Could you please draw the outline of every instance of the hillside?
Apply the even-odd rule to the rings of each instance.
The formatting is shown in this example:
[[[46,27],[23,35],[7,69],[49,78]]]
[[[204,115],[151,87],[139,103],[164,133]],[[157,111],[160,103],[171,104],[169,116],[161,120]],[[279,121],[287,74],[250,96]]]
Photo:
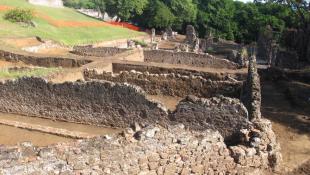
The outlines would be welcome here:
[[[79,13],[72,9],[66,8],[53,8],[41,6],[36,6],[28,3],[24,0],[0,0],[0,38],[15,37],[27,37],[38,36],[42,38],[47,39],[53,40],[62,44],[68,45],[72,45],[88,43],[118,39],[124,38],[128,38],[138,36],[144,34],[142,32],[138,32],[124,28],[111,25],[86,16]],[[15,7],[24,8],[28,8],[33,9],[35,13],[35,17],[33,21],[36,25],[36,27],[22,27],[21,25],[12,23],[7,21],[3,19],[5,12],[10,9]]]

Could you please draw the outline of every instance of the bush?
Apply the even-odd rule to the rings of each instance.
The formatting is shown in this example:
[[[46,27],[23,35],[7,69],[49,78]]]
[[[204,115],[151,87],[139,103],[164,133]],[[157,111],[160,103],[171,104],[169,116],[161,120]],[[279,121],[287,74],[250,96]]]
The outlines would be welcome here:
[[[132,41],[136,44],[134,45],[140,45],[142,47],[147,47],[147,43],[144,41],[134,40]]]
[[[34,16],[33,15],[33,11],[30,9],[26,9],[17,8],[10,10],[6,13],[5,12],[4,19],[12,22],[16,22],[31,23],[31,19],[32,20]]]

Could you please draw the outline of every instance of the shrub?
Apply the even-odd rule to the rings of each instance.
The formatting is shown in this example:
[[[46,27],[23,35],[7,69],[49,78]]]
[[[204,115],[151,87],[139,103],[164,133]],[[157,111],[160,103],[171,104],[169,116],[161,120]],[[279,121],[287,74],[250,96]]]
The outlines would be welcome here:
[[[5,19],[12,22],[16,22],[31,23],[31,19],[32,20],[34,16],[33,15],[33,11],[30,9],[26,9],[17,8],[10,10],[6,13],[5,12],[4,19]]]
[[[134,40],[132,41],[136,44],[134,45],[140,45],[142,47],[147,47],[147,43],[144,41]]]

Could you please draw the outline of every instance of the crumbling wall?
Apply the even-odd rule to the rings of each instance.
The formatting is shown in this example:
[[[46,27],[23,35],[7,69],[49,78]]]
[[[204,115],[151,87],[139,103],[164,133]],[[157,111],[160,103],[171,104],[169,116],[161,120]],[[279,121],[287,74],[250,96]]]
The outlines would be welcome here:
[[[48,67],[60,67],[69,68],[76,67],[80,67],[91,62],[90,60],[81,60],[69,58],[53,57],[43,57],[28,55],[18,54],[6,51],[0,50],[0,59],[4,59],[6,61],[12,62],[16,62],[20,61],[25,63],[37,66]]]
[[[180,103],[174,113],[168,114],[160,104],[146,100],[143,90],[130,85],[99,81],[56,84],[48,83],[44,79],[34,78],[25,78],[17,80],[0,83],[0,111],[45,117],[53,119],[97,125],[116,126],[126,128],[134,125],[134,131],[129,129],[120,135],[107,136],[88,140],[82,140],[72,143],[65,143],[42,148],[33,147],[27,143],[17,147],[1,147],[0,152],[0,174],[30,174],[61,173],[74,174],[81,173],[88,174],[92,173],[105,174],[173,174],[177,173],[186,174],[194,173],[199,174],[215,173],[230,174],[248,174],[253,172],[257,173],[262,170],[278,168],[281,158],[281,154],[269,121],[260,119],[252,123],[247,120],[247,110],[238,100],[225,97],[218,97],[210,99],[201,99],[193,97],[188,97]],[[228,148],[224,141],[236,134],[240,136],[241,141]],[[210,131],[209,128],[219,132]],[[185,126],[179,124],[183,122]]]
[[[161,50],[144,50],[144,54],[145,62],[167,63],[170,64],[180,64],[198,67],[222,68],[232,69],[236,69],[239,68],[239,65],[228,60],[224,59],[220,59],[215,57],[208,54],[200,54],[185,52],[177,52]]]
[[[239,100],[235,99],[227,98],[222,96],[209,99],[197,98],[193,96],[189,96],[179,103],[176,110],[172,116],[172,120],[177,122],[182,123],[187,127],[197,130],[205,130],[206,128],[216,130],[220,132],[227,142],[233,143],[240,143],[240,130],[249,128],[250,124],[247,111],[243,104]]]
[[[116,63],[112,63],[112,67],[113,73],[119,73],[124,71],[128,71],[129,72],[133,70],[134,70],[138,72],[148,72],[151,74],[178,74],[186,76],[200,76],[205,79],[209,79],[215,81],[224,81],[229,80],[232,78],[237,80],[242,81],[246,79],[247,75],[246,73],[231,73],[225,72],[221,73],[213,72],[207,72],[195,70],[188,69],[174,68],[168,67],[170,68],[156,66],[140,64],[134,64]]]
[[[126,82],[127,83],[139,86],[148,94],[153,95],[163,95],[170,96],[185,97],[188,95],[194,95],[200,97],[212,97],[222,95],[230,97],[239,98],[241,93],[242,83],[241,81],[234,82],[230,81],[213,81],[203,78],[199,76],[185,76],[178,74],[150,74],[147,72],[142,73],[134,71],[126,72],[122,72],[119,74],[114,74],[105,72],[99,73],[95,70],[84,70],[84,76],[85,80],[92,80],[96,79],[122,83]]]
[[[231,156],[229,150],[224,143],[222,138],[217,132],[207,131],[202,133],[198,132],[192,132],[184,130],[181,124],[167,129],[157,125],[139,129],[134,131],[130,129],[126,131],[121,135],[114,135],[88,140],[83,140],[73,143],[65,143],[47,147],[37,148],[28,143],[24,143],[18,146],[6,148],[1,148],[0,153],[0,173],[6,175],[33,174],[110,174],[121,175],[125,174],[134,175],[138,174],[157,175],[165,174],[169,175],[180,174],[184,175],[191,174],[247,174],[260,172],[258,168],[267,168],[262,166],[261,162],[257,162],[253,166],[236,164]],[[249,158],[254,156],[248,155]]]
[[[6,112],[34,116],[49,118],[49,119],[96,125],[111,126],[125,128],[137,123],[146,123],[150,124],[154,123],[158,123],[164,126],[175,124],[177,121],[171,121],[171,116],[161,104],[147,100],[144,91],[140,88],[132,85],[115,83],[103,81],[77,82],[73,83],[69,82],[61,84],[57,84],[49,83],[42,79],[38,78],[24,78],[16,80],[0,83],[0,112]],[[239,117],[245,117],[233,108],[222,108],[219,117],[226,121],[229,117],[225,114],[235,114],[231,116],[242,115]],[[230,101],[223,97],[217,100],[217,105],[221,105],[226,104],[227,106],[231,105]],[[214,124],[210,123],[205,129],[215,129],[221,131],[221,127],[229,127],[232,125],[218,125],[210,127],[207,127]],[[210,104],[205,104],[205,109],[214,107]],[[232,128],[233,132],[239,132],[239,128]],[[189,128],[196,130],[196,127]],[[198,109],[200,104],[196,104]],[[192,115],[190,112],[187,117]],[[204,120],[200,122],[206,122]]]
[[[77,55],[86,56],[104,57],[114,56],[118,54],[123,53],[130,50],[130,49],[119,48],[113,47],[96,47],[94,48],[90,46],[75,46],[71,52],[72,53]]]
[[[261,94],[260,79],[256,66],[256,57],[252,56],[249,61],[248,73],[248,77],[246,82],[244,84],[241,100],[247,108],[249,113],[249,116],[250,120],[256,120],[261,119]]]
[[[34,116],[43,116],[51,119],[96,125],[101,125],[119,127],[123,128],[128,127],[135,122],[142,123],[151,123],[162,122],[161,124],[165,125],[167,118],[167,112],[157,104],[146,99],[143,92],[140,88],[123,84],[116,84],[109,82],[77,82],[73,83],[69,82],[61,84],[55,84],[49,83],[42,79],[38,78],[24,78],[7,82],[0,84],[0,111],[13,113],[24,114]]]

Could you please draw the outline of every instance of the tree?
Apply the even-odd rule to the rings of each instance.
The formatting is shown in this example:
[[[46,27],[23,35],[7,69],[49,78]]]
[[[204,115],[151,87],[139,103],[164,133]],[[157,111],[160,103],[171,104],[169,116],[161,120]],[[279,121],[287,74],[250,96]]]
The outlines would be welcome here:
[[[197,22],[200,26],[202,26],[210,28],[216,36],[232,40],[233,38],[234,40],[234,34],[233,34],[236,29],[236,24],[233,19],[235,11],[235,9],[234,2],[230,0],[199,0],[199,10]],[[204,29],[200,29],[200,31],[202,30]]]
[[[134,21],[141,25],[145,27],[154,28],[158,28],[163,29],[167,27],[169,27],[173,25],[176,17],[174,15],[170,10],[168,6],[165,5],[162,1],[158,0],[153,0],[155,1],[151,1],[144,13],[134,19]]]
[[[188,23],[195,23],[197,16],[198,9],[197,4],[192,1],[194,0],[163,0],[163,1],[169,8],[176,18],[175,17],[174,24],[174,28],[178,29],[182,29],[182,25]]]
[[[148,26],[152,27],[161,28],[165,28],[171,26],[174,22],[176,18],[167,6],[163,3],[157,0],[155,6],[155,8],[153,12],[153,15],[149,22]]]
[[[124,21],[128,21],[128,20],[136,15],[141,15],[147,6],[149,2],[148,0],[105,0],[106,7],[106,11],[109,15],[113,17],[116,16],[121,20]]]

